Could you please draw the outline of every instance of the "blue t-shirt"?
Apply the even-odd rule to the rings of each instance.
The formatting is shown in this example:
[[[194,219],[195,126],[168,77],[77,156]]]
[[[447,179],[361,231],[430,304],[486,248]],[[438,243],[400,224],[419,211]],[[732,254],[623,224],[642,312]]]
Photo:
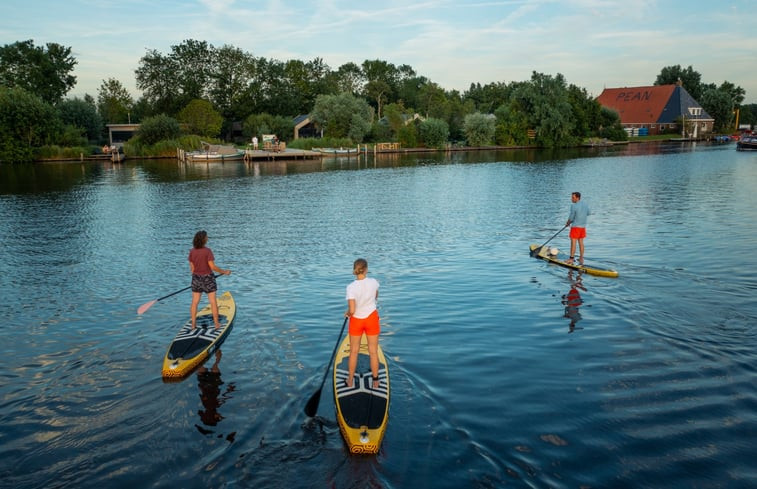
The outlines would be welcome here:
[[[590,213],[588,205],[584,201],[580,200],[579,201],[571,204],[570,209],[569,217],[568,219],[571,223],[571,227],[578,227],[585,228],[587,223],[587,218]]]

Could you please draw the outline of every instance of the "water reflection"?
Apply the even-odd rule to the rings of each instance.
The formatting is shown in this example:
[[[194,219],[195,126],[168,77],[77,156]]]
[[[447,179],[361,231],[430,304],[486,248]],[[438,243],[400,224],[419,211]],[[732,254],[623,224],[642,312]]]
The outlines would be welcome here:
[[[221,390],[224,383],[221,377],[221,373],[219,365],[222,357],[222,351],[219,349],[215,352],[214,361],[209,369],[204,363],[196,372],[200,394],[200,398],[203,409],[198,410],[198,414],[203,425],[209,427],[216,427],[220,421],[224,420],[224,416],[220,414],[219,409],[224,403],[232,397],[232,394],[235,390],[235,384],[231,383],[227,384],[222,394]],[[201,433],[206,435],[213,434],[215,430],[207,429],[195,423],[195,426]],[[226,436],[227,441],[233,442],[236,432],[233,432]],[[218,434],[219,438],[223,437],[223,434]]]
[[[580,327],[577,328],[576,325],[582,318],[579,308],[583,305],[583,300],[580,294],[579,290],[585,291],[587,290],[583,284],[582,279],[582,272],[578,271],[570,270],[567,277],[570,284],[570,289],[568,293],[562,296],[562,303],[565,307],[563,317],[570,319],[569,329],[569,333],[573,332],[577,329],[584,329]]]

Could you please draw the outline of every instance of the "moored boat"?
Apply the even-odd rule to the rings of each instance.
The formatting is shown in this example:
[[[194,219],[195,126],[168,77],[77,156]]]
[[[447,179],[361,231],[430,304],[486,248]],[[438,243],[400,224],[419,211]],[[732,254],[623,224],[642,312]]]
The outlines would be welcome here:
[[[203,142],[203,149],[198,151],[189,152],[185,154],[186,161],[225,161],[240,160],[244,159],[245,151],[230,145],[215,145]]]
[[[342,148],[312,148],[313,151],[315,151],[326,154],[343,155],[353,155],[358,153],[357,148],[346,148],[340,147]]]
[[[738,141],[736,146],[736,150],[747,151],[757,150],[757,136],[753,135],[749,136],[742,136]]]

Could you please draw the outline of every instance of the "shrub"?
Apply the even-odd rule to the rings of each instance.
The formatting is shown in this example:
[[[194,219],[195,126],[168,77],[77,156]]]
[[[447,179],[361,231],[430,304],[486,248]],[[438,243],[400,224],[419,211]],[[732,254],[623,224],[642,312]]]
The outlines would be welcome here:
[[[442,148],[445,146],[449,138],[449,126],[444,120],[433,118],[428,118],[420,124],[419,129],[420,137],[427,147]]]
[[[178,121],[166,115],[160,115],[145,119],[141,124],[136,136],[141,144],[148,145],[152,145],[162,140],[168,140],[177,139],[181,134],[181,130]]]

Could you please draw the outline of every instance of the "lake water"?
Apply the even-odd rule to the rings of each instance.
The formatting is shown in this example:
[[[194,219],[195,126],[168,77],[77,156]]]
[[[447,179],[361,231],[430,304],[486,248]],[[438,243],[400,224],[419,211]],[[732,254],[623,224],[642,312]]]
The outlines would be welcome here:
[[[0,332],[0,485],[4,488],[249,488],[756,487],[757,431],[757,154],[736,152],[733,145],[663,143],[593,150],[480,152],[278,163],[179,164],[170,160],[0,166],[0,231],[5,267],[1,307],[6,320]],[[349,456],[336,425],[330,380],[326,383],[316,419],[306,419],[302,408],[319,386],[340,329],[353,259],[367,257],[371,275],[381,282],[382,345],[390,361],[392,392],[389,427],[378,456]],[[234,292],[238,315],[219,364],[223,384],[211,390],[194,375],[179,383],[163,383],[160,371],[167,345],[189,314],[189,291],[163,300],[140,317],[136,307],[189,285],[187,255],[195,231],[206,228],[217,264],[234,272],[218,280],[220,289]],[[621,272],[618,279],[581,276],[529,256],[528,245],[546,241],[564,225],[572,191],[579,190],[591,208],[585,257]],[[568,250],[566,230],[549,244]]]

